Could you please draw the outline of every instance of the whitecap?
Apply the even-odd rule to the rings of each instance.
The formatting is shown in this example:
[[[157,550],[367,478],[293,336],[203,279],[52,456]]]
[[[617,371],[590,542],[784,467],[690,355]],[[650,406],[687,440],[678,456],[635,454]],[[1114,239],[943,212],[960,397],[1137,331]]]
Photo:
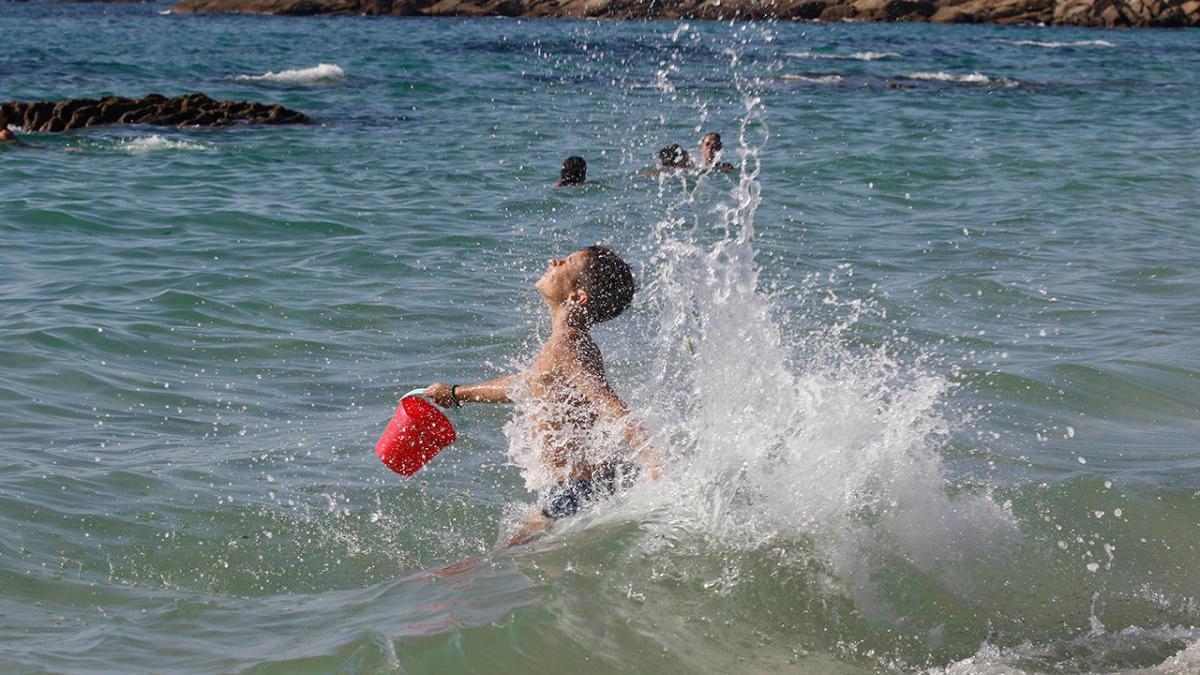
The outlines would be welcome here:
[[[917,72],[906,75],[907,79],[940,82],[951,82],[968,84],[995,85],[1007,87],[1019,86],[1019,82],[1006,78],[993,79],[977,71],[969,74],[957,74],[940,71],[932,72]]]
[[[894,52],[887,52],[867,51],[855,52],[848,54],[829,54],[804,51],[800,52],[791,52],[786,55],[796,58],[818,60],[851,60],[872,61],[891,58],[902,58],[901,54]]]
[[[1013,647],[996,647],[985,641],[974,655],[940,668],[923,671],[928,675],[1025,675],[1032,672],[1044,672],[1050,670],[1047,666],[1060,666],[1061,654],[1072,653],[1076,660],[1102,660],[1105,654],[1135,653],[1149,650],[1164,651],[1181,641],[1187,646],[1157,665],[1145,668],[1114,670],[1124,675],[1180,675],[1197,672],[1196,668],[1200,665],[1200,632],[1196,627],[1166,626],[1155,628],[1128,627],[1119,631],[1108,631],[1101,625],[1090,632],[1070,639],[1044,644],[1028,642]]]
[[[1105,40],[1097,39],[1093,40],[1059,41],[1023,40],[1001,40],[1001,42],[1019,46],[1034,46],[1048,48],[1079,47],[1094,46],[1111,48],[1117,46],[1113,43]]]
[[[200,143],[170,139],[156,134],[149,136],[123,140],[116,145],[116,149],[132,154],[140,155],[154,152],[170,150],[181,151],[212,151],[212,147]]]
[[[837,84],[843,81],[842,76],[834,74],[830,75],[814,76],[796,75],[784,74],[779,79],[786,81],[795,81],[819,84]]]
[[[872,61],[877,60],[891,58],[902,58],[901,54],[893,52],[885,52],[866,51],[862,52],[855,52],[849,55],[848,58],[856,60]]]
[[[306,85],[327,84],[344,80],[346,76],[345,71],[336,64],[321,63],[316,66],[307,68],[282,70],[278,72],[269,71],[260,75],[238,75],[233,79],[237,81],[256,82],[263,82],[277,84],[295,84]]]
[[[940,71],[934,72],[920,72],[912,73],[907,76],[910,79],[930,81],[959,82],[981,84],[987,84],[992,81],[984,74],[977,72],[969,74],[953,74]]]

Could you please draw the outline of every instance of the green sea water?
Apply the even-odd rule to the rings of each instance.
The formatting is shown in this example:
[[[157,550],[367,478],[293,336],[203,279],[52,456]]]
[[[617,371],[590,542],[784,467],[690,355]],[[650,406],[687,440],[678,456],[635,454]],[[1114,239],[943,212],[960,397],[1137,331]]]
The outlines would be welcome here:
[[[23,137],[0,150],[0,672],[344,673],[1192,673],[1200,670],[1200,230],[1200,33],[971,26],[171,16],[164,5],[110,5],[0,4],[0,100],[185,93],[282,103],[310,115],[313,126],[206,129],[115,127]],[[434,380],[467,382],[513,371],[528,361],[549,327],[532,286],[548,258],[597,241],[613,245],[631,262],[641,287],[627,315],[596,330],[615,389],[658,434],[669,460],[662,480],[641,482],[525,547],[498,546],[534,503],[520,418],[508,407],[467,407],[451,413],[460,438],[411,479],[387,471],[372,450],[401,393]],[[668,142],[694,149],[706,131],[722,133],[731,174],[643,176]],[[553,190],[563,158],[586,156],[591,185]]]

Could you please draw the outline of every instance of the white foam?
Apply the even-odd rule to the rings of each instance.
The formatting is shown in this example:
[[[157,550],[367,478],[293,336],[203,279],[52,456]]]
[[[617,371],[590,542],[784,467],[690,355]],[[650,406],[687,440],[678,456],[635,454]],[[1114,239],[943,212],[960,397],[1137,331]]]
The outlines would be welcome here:
[[[988,84],[992,82],[986,75],[976,72],[969,74],[955,74],[939,71],[935,72],[920,72],[912,73],[907,76],[910,79],[930,81],[959,82],[981,84]]]
[[[1111,48],[1117,46],[1113,43],[1105,40],[1095,39],[1097,40],[1055,41],[1023,40],[1001,40],[999,41],[1018,46],[1034,46],[1046,48],[1081,47],[1092,46]]]
[[[1200,672],[1200,639],[1197,635],[1197,630],[1192,628],[1192,634],[1188,637],[1191,641],[1185,648],[1159,665],[1145,671],[1143,675],[1187,675]]]
[[[836,74],[832,75],[815,76],[793,75],[786,74],[779,77],[783,81],[797,81],[821,84],[837,84],[843,81],[842,76]]]
[[[1018,86],[1019,82],[1006,78],[991,78],[977,71],[969,74],[957,74],[938,71],[930,72],[916,72],[905,76],[909,79],[927,81],[964,83],[968,84],[991,85],[1010,87]]]
[[[1094,656],[1096,670],[1103,668],[1104,656],[1128,652],[1160,651],[1174,643],[1185,642],[1188,646],[1162,662],[1151,667],[1114,670],[1105,667],[1102,672],[1110,672],[1116,675],[1191,675],[1200,671],[1200,628],[1164,626],[1156,628],[1129,627],[1115,632],[1106,631],[1101,624],[1089,632],[1073,638],[1042,644],[1028,642],[1012,647],[996,647],[984,641],[975,654],[945,667],[927,670],[925,675],[1023,675],[1036,672],[1057,672],[1063,658],[1069,654],[1075,668],[1088,664],[1089,656]]]
[[[118,143],[116,149],[133,154],[145,154],[153,152],[173,150],[174,151],[212,151],[212,147],[199,143],[170,139],[156,134],[154,135],[124,140]]]
[[[901,54],[894,52],[885,52],[869,51],[855,52],[848,54],[831,54],[803,51],[787,53],[788,55],[796,58],[818,60],[851,60],[872,61],[893,58],[902,58]]]
[[[327,84],[344,80],[346,76],[345,71],[339,66],[334,64],[321,63],[314,67],[299,69],[292,69],[275,72],[269,71],[260,75],[238,75],[234,79],[238,81],[263,82],[277,84],[293,84],[306,85]]]

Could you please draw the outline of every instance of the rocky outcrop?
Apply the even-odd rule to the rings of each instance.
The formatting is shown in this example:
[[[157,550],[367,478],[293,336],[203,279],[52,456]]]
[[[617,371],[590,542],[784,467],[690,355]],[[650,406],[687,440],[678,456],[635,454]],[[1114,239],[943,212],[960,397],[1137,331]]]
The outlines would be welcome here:
[[[685,19],[919,21],[956,23],[1047,24],[1101,27],[1200,27],[1200,0],[179,0],[173,11],[182,12],[261,13],[287,15],[354,14],[423,16],[499,16],[639,19]]]
[[[214,100],[202,93],[191,93],[172,98],[153,93],[138,99],[110,96],[98,99],[70,99],[61,101],[9,102],[0,104],[0,121],[21,127],[27,131],[56,132],[101,125],[122,124],[145,124],[167,126],[194,126],[213,127],[241,123],[264,124],[304,124],[310,122],[306,115],[277,104],[270,105],[256,102]]]

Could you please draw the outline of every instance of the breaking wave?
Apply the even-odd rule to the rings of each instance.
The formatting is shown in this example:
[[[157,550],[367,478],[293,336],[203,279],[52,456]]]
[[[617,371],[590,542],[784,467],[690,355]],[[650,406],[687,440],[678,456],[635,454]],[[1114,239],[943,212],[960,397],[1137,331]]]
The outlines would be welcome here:
[[[1096,40],[1054,41],[1026,40],[1000,40],[1000,42],[1020,46],[1034,46],[1046,48],[1083,47],[1091,46],[1111,48],[1117,46],[1113,43],[1105,40],[1096,39]]]
[[[150,136],[134,138],[120,141],[116,146],[118,150],[138,155],[162,151],[212,151],[213,147],[200,143],[171,139],[156,134]]]
[[[969,74],[958,74],[939,71],[926,72],[925,71],[908,74],[906,79],[937,82],[947,82],[984,85],[994,85],[1012,87],[1020,85],[1017,81],[1006,78],[991,78],[977,71]]]
[[[260,75],[238,75],[233,79],[237,81],[250,82],[260,82],[276,84],[309,85],[329,84],[342,81],[346,78],[345,72],[339,65],[322,63],[316,66],[302,69],[290,69],[277,72],[269,71]]]
[[[800,52],[791,52],[786,55],[796,58],[818,60],[848,60],[871,61],[886,59],[895,59],[902,58],[901,54],[893,52],[864,51],[847,54],[837,54],[802,51]]]
[[[822,84],[837,84],[843,82],[843,77],[837,74],[817,76],[795,75],[786,74],[779,77],[780,80],[787,81],[795,81]]]

